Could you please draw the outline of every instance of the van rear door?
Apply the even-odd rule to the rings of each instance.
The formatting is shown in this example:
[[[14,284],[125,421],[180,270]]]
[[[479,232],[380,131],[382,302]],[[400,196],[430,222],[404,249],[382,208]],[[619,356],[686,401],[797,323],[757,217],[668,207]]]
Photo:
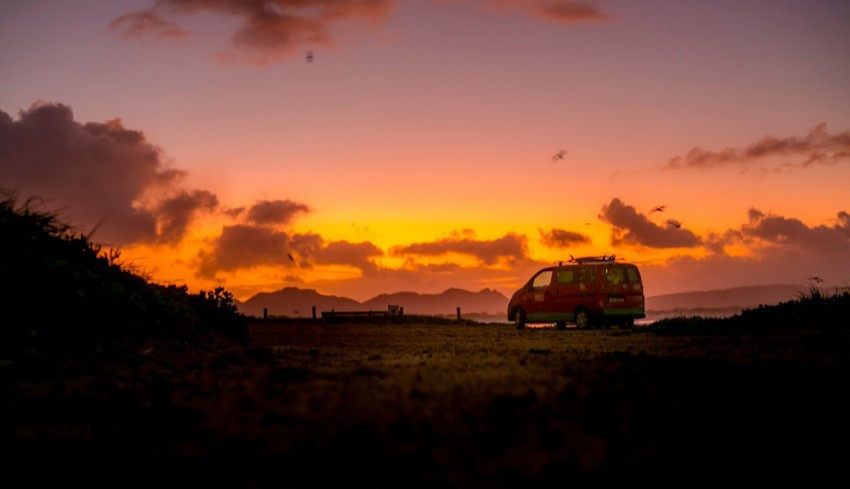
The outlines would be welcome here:
[[[605,310],[607,314],[618,315],[622,314],[633,317],[644,317],[644,294],[640,274],[636,266],[630,265],[613,265],[603,270],[604,276],[602,281],[603,293],[603,299],[605,303]]]

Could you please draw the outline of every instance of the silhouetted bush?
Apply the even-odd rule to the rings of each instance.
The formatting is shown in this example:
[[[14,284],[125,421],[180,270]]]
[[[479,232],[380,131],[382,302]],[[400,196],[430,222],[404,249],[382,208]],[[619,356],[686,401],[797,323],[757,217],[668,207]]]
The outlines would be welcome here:
[[[5,190],[0,197],[0,313],[3,318],[0,334],[6,346],[58,342],[66,346],[96,340],[121,337],[142,340],[149,337],[168,337],[188,341],[215,332],[235,340],[244,340],[247,336],[247,327],[243,316],[237,312],[230,294],[220,288],[212,292],[188,293],[187,288],[153,283],[119,263],[120,252],[116,250],[105,251],[85,235],[74,233],[70,226],[61,222],[55,214],[34,210],[34,198],[19,206],[15,195]]]

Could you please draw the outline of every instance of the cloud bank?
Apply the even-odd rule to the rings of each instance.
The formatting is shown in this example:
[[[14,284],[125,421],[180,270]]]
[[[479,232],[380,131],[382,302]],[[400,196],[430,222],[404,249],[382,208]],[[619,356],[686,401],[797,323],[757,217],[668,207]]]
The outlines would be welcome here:
[[[195,214],[216,208],[216,196],[206,191],[180,189],[178,184],[184,173],[166,166],[162,151],[146,139],[144,132],[126,129],[119,118],[100,123],[92,122],[83,124],[75,121],[70,107],[60,104],[37,102],[27,110],[21,111],[17,120],[0,110],[0,182],[23,198],[42,198],[47,209],[61,214],[67,209],[72,215],[71,225],[99,223],[96,239],[117,246],[137,243],[176,242],[186,233]]]
[[[815,165],[834,164],[840,162],[850,162],[850,131],[834,134],[828,133],[825,123],[820,123],[802,137],[789,137],[779,138],[772,136],[765,136],[753,143],[742,148],[728,147],[718,151],[712,151],[697,147],[692,148],[685,156],[674,157],[661,167],[662,170],[704,170],[721,167],[735,166],[746,170],[766,160],[773,158],[786,158],[790,160],[771,167],[761,167],[762,171],[780,172],[809,167]]]
[[[110,26],[121,38],[144,41],[161,39],[184,40],[192,34],[177,23],[177,18],[206,13],[218,14],[238,21],[238,26],[230,38],[231,51],[217,54],[220,60],[228,62],[243,62],[260,66],[281,61],[303,53],[303,48],[312,46],[328,47],[334,45],[333,32],[337,25],[347,21],[363,22],[377,24],[389,17],[396,7],[393,0],[159,0],[149,9],[125,14],[113,20]]]
[[[336,43],[335,32],[345,23],[365,23],[373,26],[383,24],[397,9],[397,0],[158,0],[148,9],[124,14],[114,19],[109,27],[123,39],[144,42],[155,41],[184,42],[192,37],[192,32],[180,26],[178,19],[205,13],[210,13],[237,20],[238,26],[230,36],[231,51],[218,53],[217,58],[224,62],[240,62],[262,66],[301,56],[305,50],[315,47],[333,47]],[[483,5],[489,10],[516,11],[554,23],[574,23],[609,20],[608,16],[600,11],[592,2],[569,0],[486,0]]]

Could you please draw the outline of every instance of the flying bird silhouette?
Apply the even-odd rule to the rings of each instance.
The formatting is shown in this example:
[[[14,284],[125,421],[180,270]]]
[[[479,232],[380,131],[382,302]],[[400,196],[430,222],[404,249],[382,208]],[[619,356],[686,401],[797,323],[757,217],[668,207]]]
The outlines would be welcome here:
[[[295,260],[292,254],[291,253],[287,253],[288,258],[289,258],[294,264]]]
[[[306,56],[306,60],[308,63],[312,63],[313,61],[313,52],[311,51],[307,51]]]
[[[665,210],[666,206],[667,205],[658,205],[660,206],[655,206],[650,212],[650,213],[657,212],[662,212]]]
[[[824,282],[823,281],[823,279],[817,276],[811,276],[813,277],[808,277],[808,280],[813,281],[820,283]]]
[[[673,219],[669,219],[665,221],[665,223],[673,227],[677,228],[681,228],[682,223]]]
[[[565,150],[560,150],[559,152],[552,156],[552,160],[553,162],[557,162],[559,160],[563,160],[564,158],[568,152]]]

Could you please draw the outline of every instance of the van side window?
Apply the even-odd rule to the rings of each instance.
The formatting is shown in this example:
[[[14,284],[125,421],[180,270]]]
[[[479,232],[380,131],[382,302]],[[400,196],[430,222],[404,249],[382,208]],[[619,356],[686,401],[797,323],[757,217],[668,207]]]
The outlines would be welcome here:
[[[584,283],[595,282],[595,268],[591,267],[581,267],[579,274],[579,282]]]
[[[557,283],[562,284],[572,283],[574,280],[574,270],[570,269],[561,270],[557,271],[556,280]]]
[[[607,282],[615,285],[619,284],[624,281],[624,274],[622,268],[618,267],[611,268],[605,269],[605,278]]]
[[[532,282],[532,288],[545,288],[549,286],[551,282],[553,272],[551,270],[547,270],[542,272],[535,276]]]
[[[639,283],[640,279],[637,268],[633,267],[629,267],[625,270],[627,270],[628,277],[628,281],[632,283]]]

